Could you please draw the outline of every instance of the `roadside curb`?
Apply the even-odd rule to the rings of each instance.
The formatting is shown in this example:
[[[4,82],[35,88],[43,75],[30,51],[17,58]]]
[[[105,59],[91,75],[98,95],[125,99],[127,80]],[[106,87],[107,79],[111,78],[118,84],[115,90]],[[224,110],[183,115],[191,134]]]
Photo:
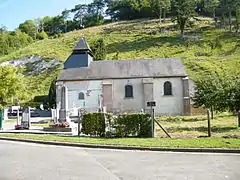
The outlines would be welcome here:
[[[0,140],[10,141],[21,142],[32,143],[49,145],[64,146],[72,147],[89,148],[109,149],[122,150],[130,150],[149,151],[161,151],[180,152],[192,152],[211,153],[236,153],[240,154],[240,149],[233,149],[213,148],[169,148],[149,147],[129,146],[125,146],[105,145],[86,144],[74,143],[60,142],[52,141],[48,141],[34,140],[26,139],[12,138],[0,137]]]

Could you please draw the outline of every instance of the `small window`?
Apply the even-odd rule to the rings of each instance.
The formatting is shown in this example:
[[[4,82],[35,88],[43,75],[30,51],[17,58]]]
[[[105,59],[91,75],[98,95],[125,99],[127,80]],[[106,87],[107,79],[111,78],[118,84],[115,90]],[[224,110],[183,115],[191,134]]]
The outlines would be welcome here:
[[[78,98],[80,100],[84,100],[85,99],[84,94],[83,92],[80,92]]]
[[[125,97],[128,98],[133,98],[133,86],[131,85],[126,85],[125,88]]]
[[[167,81],[164,83],[164,95],[172,95],[172,86],[171,82]]]

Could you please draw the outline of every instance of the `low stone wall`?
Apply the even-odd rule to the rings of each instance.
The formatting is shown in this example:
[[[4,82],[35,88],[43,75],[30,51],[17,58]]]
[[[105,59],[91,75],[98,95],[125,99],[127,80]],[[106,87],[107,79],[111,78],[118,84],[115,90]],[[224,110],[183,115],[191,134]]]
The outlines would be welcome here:
[[[70,132],[73,130],[71,128],[67,128],[55,127],[56,128],[50,127],[45,127],[44,126],[43,131],[52,132]]]

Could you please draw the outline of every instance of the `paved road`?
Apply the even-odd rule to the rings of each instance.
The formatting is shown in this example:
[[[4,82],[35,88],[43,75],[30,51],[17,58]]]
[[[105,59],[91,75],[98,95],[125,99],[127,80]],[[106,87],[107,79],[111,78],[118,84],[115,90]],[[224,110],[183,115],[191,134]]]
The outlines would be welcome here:
[[[129,151],[100,150],[94,149],[87,149],[64,147],[50,146],[0,141],[0,180],[85,180],[117,180],[121,179],[126,180],[154,180],[156,179],[163,180],[218,180],[225,179],[240,180],[240,155],[226,154],[214,154],[180,153],[149,152]]]

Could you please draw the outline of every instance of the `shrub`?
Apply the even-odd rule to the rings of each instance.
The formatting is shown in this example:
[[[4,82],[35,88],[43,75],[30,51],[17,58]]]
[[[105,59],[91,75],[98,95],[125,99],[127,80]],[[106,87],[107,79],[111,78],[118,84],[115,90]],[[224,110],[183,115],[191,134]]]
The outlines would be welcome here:
[[[45,31],[41,31],[41,32],[37,34],[37,39],[42,40],[48,38],[48,36],[46,32]]]
[[[127,137],[131,136],[142,137],[151,137],[151,122],[150,115],[148,114],[122,114],[115,118],[110,114],[105,114],[105,118],[103,113],[88,113],[83,116],[82,127],[82,132],[87,135],[97,136],[104,137],[111,137],[114,135],[113,134],[118,137]],[[113,133],[113,129],[115,130]],[[105,130],[108,129],[107,131]]]
[[[37,108],[38,106],[39,108],[40,104],[39,102],[25,102],[20,104],[22,105],[20,106],[24,107],[28,106]]]
[[[82,132],[87,135],[90,135],[104,137],[105,135],[105,131],[106,125],[105,118],[103,113],[86,113],[88,114],[84,114],[82,124]],[[109,114],[107,114],[107,119],[109,119],[111,115]]]
[[[137,136],[138,137],[150,137],[151,135],[151,122],[150,115],[148,114],[121,114],[115,119],[114,124],[114,125],[116,129],[116,136],[119,137]]]
[[[93,45],[91,46],[92,52],[93,50],[94,60],[98,61],[96,60],[104,60],[106,57],[106,53],[107,51],[106,46],[104,42],[104,39],[102,38],[98,39],[93,43]]]

